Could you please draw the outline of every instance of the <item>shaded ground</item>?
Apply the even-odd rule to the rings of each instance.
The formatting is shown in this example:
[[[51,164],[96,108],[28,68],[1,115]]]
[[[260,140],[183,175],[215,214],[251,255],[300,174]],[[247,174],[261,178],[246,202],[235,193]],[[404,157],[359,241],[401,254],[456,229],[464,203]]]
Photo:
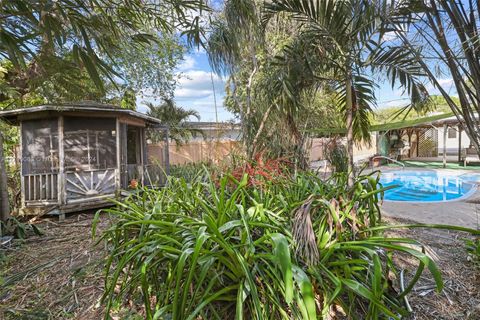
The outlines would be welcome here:
[[[412,315],[407,319],[424,320],[430,319],[447,320],[480,320],[480,269],[471,262],[465,249],[464,239],[470,236],[464,233],[434,229],[402,229],[394,232],[389,232],[389,236],[406,237],[415,239],[423,244],[428,252],[435,260],[442,273],[445,288],[440,294],[435,291],[435,284],[428,271],[422,275],[414,290],[408,297],[413,310]],[[399,268],[410,270],[418,263],[405,257],[399,257],[396,261]],[[413,223],[407,220],[390,219],[394,223]],[[414,275],[406,273],[405,283]]]
[[[33,236],[21,245],[16,245],[6,251],[6,260],[0,263],[0,319],[75,319],[90,320],[102,318],[102,309],[98,302],[103,292],[102,259],[105,253],[102,247],[92,247],[91,228],[93,214],[82,214],[69,217],[64,223],[43,220],[40,224],[46,234],[41,237]],[[437,262],[444,276],[445,288],[443,293],[437,294],[433,289],[433,283],[428,274],[424,275],[409,298],[414,314],[408,319],[439,319],[443,320],[464,319],[469,320],[480,319],[480,272],[467,258],[462,239],[467,235],[446,231],[417,229],[396,231],[392,235],[419,239],[423,243],[438,257]],[[416,263],[400,257],[397,261],[402,268],[409,269]],[[104,217],[99,226],[100,231],[105,228],[108,222]],[[406,221],[394,221],[402,224]]]
[[[42,237],[37,236],[29,237],[23,244],[17,243],[11,248],[7,250],[5,261],[0,262],[0,319],[102,319],[102,312],[98,305],[98,301],[103,291],[102,260],[104,253],[101,247],[93,247],[91,232],[93,214],[81,214],[71,216],[61,223],[55,221],[43,220],[39,225],[45,233]],[[99,229],[105,228],[106,219],[100,223]]]

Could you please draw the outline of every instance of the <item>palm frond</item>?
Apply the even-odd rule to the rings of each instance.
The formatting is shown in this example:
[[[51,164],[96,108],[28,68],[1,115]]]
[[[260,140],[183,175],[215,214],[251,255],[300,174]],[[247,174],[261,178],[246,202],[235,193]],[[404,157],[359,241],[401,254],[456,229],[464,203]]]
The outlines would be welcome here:
[[[174,140],[178,144],[182,144],[189,140],[193,137],[199,135],[204,135],[203,131],[192,127],[187,124],[190,118],[193,117],[200,121],[200,115],[198,111],[191,109],[186,109],[176,105],[172,99],[165,99],[162,104],[156,105],[150,102],[144,102],[148,109],[147,114],[160,120],[169,127],[170,139]],[[153,132],[150,138],[154,140],[164,140]]]
[[[355,75],[352,80],[353,102],[353,127],[354,139],[357,141],[370,141],[371,136],[369,131],[371,124],[369,115],[373,110],[376,105],[375,89],[378,87],[373,80],[364,76],[359,75]],[[337,97],[341,108],[344,114],[346,114],[346,92],[344,84],[338,84],[337,87],[338,96]]]
[[[215,73],[222,75],[233,74],[236,64],[240,59],[240,50],[239,45],[240,41],[238,41],[236,33],[231,29],[228,26],[224,21],[216,21],[214,27],[207,42],[207,54],[210,65]]]
[[[104,82],[109,80],[114,84],[113,77],[119,77],[114,68],[115,62],[110,52],[117,50],[120,44],[135,47],[156,41],[158,33],[165,32],[169,33],[181,27],[188,35],[189,42],[196,43],[200,42],[202,29],[198,18],[185,14],[185,10],[195,9],[201,11],[208,10],[203,0],[191,0],[185,1],[169,0],[158,2],[136,0],[115,2],[108,0],[93,0],[89,1],[77,0],[39,1],[14,0],[0,2],[0,57],[11,62],[16,70],[36,76],[35,72],[44,57],[54,56],[64,58],[66,51],[73,51],[73,62],[79,67],[85,70],[93,82],[103,91]]]
[[[382,47],[375,43],[375,47],[370,47],[370,54],[365,63],[371,67],[372,73],[379,72],[384,72],[391,85],[392,89],[398,86],[403,89],[405,93],[408,93],[411,99],[411,107],[420,113],[427,105],[429,95],[424,85],[420,80],[425,76],[423,69],[416,61],[410,51],[406,50],[400,46],[392,46]]]

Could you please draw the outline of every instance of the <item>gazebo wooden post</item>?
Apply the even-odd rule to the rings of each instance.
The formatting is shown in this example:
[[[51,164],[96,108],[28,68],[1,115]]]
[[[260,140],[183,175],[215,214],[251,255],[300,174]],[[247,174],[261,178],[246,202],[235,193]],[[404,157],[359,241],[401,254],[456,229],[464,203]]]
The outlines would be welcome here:
[[[141,164],[139,169],[140,179],[140,180],[142,187],[145,183],[144,179],[146,167],[145,150],[146,147],[145,142],[146,141],[145,134],[145,128],[141,128],[140,131],[140,136],[141,138],[139,143],[141,152],[140,153],[140,162]]]
[[[26,207],[25,206],[25,180],[23,175],[24,171],[24,163],[23,142],[23,124],[24,123],[20,122],[19,127],[19,143],[20,149],[19,147],[20,168],[20,183],[21,193],[20,208]],[[53,160],[53,156],[51,156],[52,158],[52,162]],[[30,162],[30,159],[26,160]],[[52,181],[53,179],[53,174],[52,176]],[[52,173],[54,172],[52,169]]]
[[[411,141],[412,131],[410,130],[408,130],[407,133],[409,147],[408,150],[408,158],[412,157],[411,156],[411,147],[412,149]]]
[[[108,206],[112,197],[121,196],[122,190],[126,185],[128,174],[140,174],[139,181],[144,182],[149,178],[144,166],[148,164],[148,156],[145,127],[158,127],[164,124],[161,121],[140,113],[111,106],[92,103],[82,104],[47,105],[4,111],[0,111],[0,119],[11,125],[20,126],[20,148],[19,153],[21,170],[20,174],[21,202],[20,212],[26,215],[40,215],[47,214],[58,215],[60,220],[65,219],[65,213]],[[10,212],[1,208],[9,197],[1,192],[6,190],[2,185],[4,170],[0,170],[0,219]],[[127,155],[127,130],[130,126],[136,137],[135,145],[130,146]],[[135,165],[139,166],[139,172],[129,171],[127,156],[131,156],[133,170]],[[3,158],[1,153],[2,149],[0,144],[0,165]],[[133,134],[128,136],[133,139]]]
[[[419,155],[419,146],[420,138],[419,131],[421,130],[417,129],[416,132],[416,156],[418,159]]]
[[[58,195],[58,202],[59,206],[65,205],[66,196],[65,191],[66,193],[65,186],[65,164],[64,141],[64,116],[60,115],[58,119],[58,145],[59,153],[58,151],[59,159],[59,169],[57,181]],[[61,221],[65,219],[65,215],[60,212],[59,219]]]
[[[460,125],[458,125],[458,132],[459,136],[458,141],[458,162],[461,162],[462,160],[462,126]]]
[[[165,162],[166,174],[169,175],[170,175],[170,160],[169,147],[170,149],[169,141],[170,129],[168,125],[166,127],[165,133],[166,137],[165,144]]]
[[[443,129],[444,130],[443,135],[443,168],[446,168],[446,145],[447,135],[448,125],[446,124],[444,124]]]
[[[10,216],[10,209],[8,192],[8,188],[6,168],[6,163],[4,155],[4,138],[2,133],[0,131],[0,161],[1,165],[0,166],[2,169],[0,173],[0,221],[6,221]],[[0,231],[0,237],[3,235]]]
[[[121,184],[121,154],[121,147],[120,130],[121,126],[120,125],[120,121],[118,117],[116,117],[116,152],[117,172],[115,176],[115,193],[119,196],[120,196]]]

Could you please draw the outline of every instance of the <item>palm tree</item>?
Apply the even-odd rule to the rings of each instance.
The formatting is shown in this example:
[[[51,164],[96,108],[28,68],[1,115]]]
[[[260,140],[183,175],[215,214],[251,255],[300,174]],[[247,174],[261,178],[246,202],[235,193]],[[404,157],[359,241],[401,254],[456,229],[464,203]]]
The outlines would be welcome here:
[[[175,141],[177,145],[185,143],[193,137],[197,135],[203,135],[202,131],[198,129],[190,127],[188,124],[188,120],[193,117],[200,121],[200,114],[195,110],[188,110],[178,106],[175,103],[172,99],[165,99],[162,104],[156,105],[150,102],[145,103],[149,109],[146,113],[150,116],[161,120],[169,129],[169,139]],[[162,140],[161,137],[152,132],[150,138],[154,140]]]
[[[168,0],[159,2],[151,1],[72,0],[43,1],[16,0],[14,1],[0,1],[0,65],[0,102],[5,102],[17,95],[21,97],[27,94],[41,82],[49,80],[58,88],[65,91],[76,90],[80,81],[79,76],[87,75],[99,91],[105,92],[105,83],[115,83],[114,78],[120,76],[115,69],[116,62],[115,53],[123,43],[133,47],[141,47],[158,41],[156,34],[171,32],[180,28],[190,44],[199,44],[201,32],[200,17],[185,14],[186,10],[200,13],[208,9],[203,0],[194,0],[184,1]],[[5,172],[6,168],[4,161],[0,160],[0,172]],[[5,190],[4,181],[0,189]]]
[[[410,29],[404,28],[396,28],[395,33],[403,43],[405,49],[413,53],[417,62],[421,64],[431,83],[439,91],[469,137],[471,142],[480,154],[480,135],[478,115],[480,111],[480,58],[479,51],[480,5],[479,1],[434,1],[415,1],[417,11],[412,10],[412,18],[415,22]],[[450,96],[451,86],[455,88],[457,98]],[[447,84],[441,82],[441,78],[451,78],[452,82]],[[418,40],[422,45],[418,45]]]
[[[303,135],[298,127],[299,111],[305,96],[303,90],[295,90],[308,78],[304,75],[310,72],[300,60],[289,59],[288,66],[273,65],[271,49],[269,45],[278,46],[277,41],[271,41],[271,35],[283,37],[285,29],[291,27],[285,25],[284,21],[277,21],[270,24],[268,32],[264,27],[261,20],[262,6],[256,0],[226,0],[223,9],[218,19],[214,21],[207,44],[207,51],[212,69],[218,74],[229,76],[227,91],[227,106],[240,116],[242,128],[242,137],[247,157],[253,159],[257,153],[261,152],[270,157],[294,156],[295,163],[302,167],[307,167],[307,162],[303,146]]]
[[[255,149],[252,142],[257,132],[255,122],[255,112],[253,104],[253,81],[259,70],[259,64],[257,53],[263,42],[261,29],[260,10],[255,0],[226,0],[219,18],[213,21],[207,44],[208,58],[214,72],[220,75],[229,75],[229,89],[235,109],[240,116],[244,146],[248,155],[252,157]],[[245,75],[238,75],[240,69],[246,73]]]
[[[349,185],[353,184],[354,165],[353,160],[353,144],[355,139],[368,139],[370,124],[368,114],[376,104],[375,93],[376,83],[380,78],[390,81],[393,87],[399,86],[410,94],[414,107],[429,97],[419,78],[423,75],[421,67],[413,62],[412,55],[400,47],[387,44],[383,37],[390,27],[381,21],[405,22],[397,12],[402,8],[390,6],[387,2],[366,0],[274,0],[266,6],[266,20],[272,17],[281,15],[297,22],[299,26],[298,39],[295,43],[304,45],[289,46],[286,55],[298,54],[298,51],[309,51],[311,59],[316,58],[314,63],[310,63],[311,68],[315,69],[313,73],[320,81],[330,80],[337,90],[340,104],[344,111],[346,126],[347,149],[348,155]],[[395,19],[381,19],[386,15],[395,15]]]

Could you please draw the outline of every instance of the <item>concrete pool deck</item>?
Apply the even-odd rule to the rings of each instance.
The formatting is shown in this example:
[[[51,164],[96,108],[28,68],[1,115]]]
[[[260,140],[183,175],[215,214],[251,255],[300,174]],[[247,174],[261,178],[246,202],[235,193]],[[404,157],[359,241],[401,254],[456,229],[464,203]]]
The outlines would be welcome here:
[[[384,201],[382,207],[382,214],[386,216],[407,219],[421,223],[434,224],[443,224],[454,225],[476,229],[480,227],[480,186],[477,186],[477,190],[470,196],[464,199],[445,202],[411,202],[389,201]],[[480,170],[467,170],[433,169],[408,167],[403,170],[419,171],[432,170],[430,171],[444,172],[450,174],[460,175],[465,173],[476,174],[480,174]],[[383,166],[375,169],[383,172],[402,170],[402,169]]]

